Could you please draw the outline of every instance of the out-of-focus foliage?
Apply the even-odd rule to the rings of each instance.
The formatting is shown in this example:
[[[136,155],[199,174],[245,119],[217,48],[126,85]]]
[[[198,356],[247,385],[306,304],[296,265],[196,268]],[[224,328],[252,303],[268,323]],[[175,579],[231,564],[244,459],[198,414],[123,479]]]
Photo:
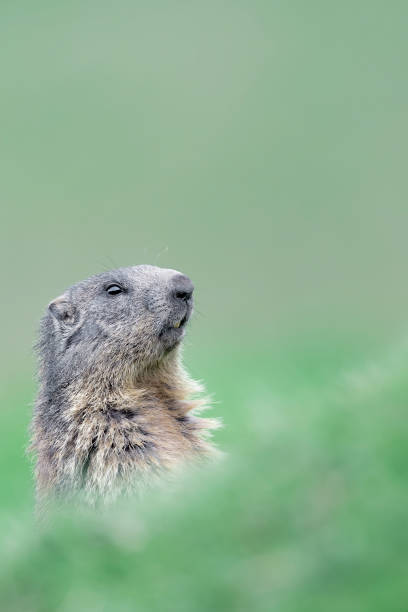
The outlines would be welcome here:
[[[160,491],[151,491],[141,500],[94,513],[58,512],[49,523],[35,525],[27,501],[27,467],[14,449],[22,447],[20,406],[31,390],[9,395],[6,445],[0,448],[2,492],[7,509],[3,510],[0,540],[2,552],[0,582],[2,609],[21,612],[36,610],[93,610],[97,611],[172,610],[198,611],[217,610],[277,610],[284,612],[366,610],[382,612],[401,609],[408,596],[406,510],[408,501],[406,444],[408,425],[405,417],[408,388],[405,374],[408,351],[403,345],[371,363],[355,348],[343,346],[333,338],[331,343],[292,346],[265,353],[253,350],[239,356],[226,353],[209,363],[205,357],[193,364],[203,369],[212,389],[224,400],[213,411],[224,416],[226,427],[216,438],[228,454],[219,465],[189,475]]]

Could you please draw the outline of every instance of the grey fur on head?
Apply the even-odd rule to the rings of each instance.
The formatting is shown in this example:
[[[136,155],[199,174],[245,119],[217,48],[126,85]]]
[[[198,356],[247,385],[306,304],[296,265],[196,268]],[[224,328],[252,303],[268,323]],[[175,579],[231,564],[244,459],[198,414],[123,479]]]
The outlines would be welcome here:
[[[113,500],[121,493],[131,493],[157,474],[175,467],[184,461],[210,455],[214,450],[208,439],[209,430],[218,426],[218,420],[200,418],[192,414],[205,404],[204,400],[192,399],[202,389],[187,376],[181,365],[179,346],[185,332],[185,326],[191,314],[193,286],[189,278],[175,271],[145,265],[117,269],[94,276],[73,286],[62,295],[51,302],[41,322],[38,345],[40,386],[32,423],[32,450],[36,456],[37,495],[41,503],[51,496],[71,496],[82,491],[90,503],[98,499]]]

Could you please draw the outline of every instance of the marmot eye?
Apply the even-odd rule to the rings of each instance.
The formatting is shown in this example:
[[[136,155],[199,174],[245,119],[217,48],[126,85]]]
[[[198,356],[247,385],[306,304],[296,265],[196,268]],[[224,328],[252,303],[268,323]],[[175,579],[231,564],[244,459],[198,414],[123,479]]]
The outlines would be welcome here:
[[[110,295],[118,295],[118,294],[123,292],[123,290],[120,286],[116,284],[111,284],[113,285],[109,285],[106,289],[106,292]]]

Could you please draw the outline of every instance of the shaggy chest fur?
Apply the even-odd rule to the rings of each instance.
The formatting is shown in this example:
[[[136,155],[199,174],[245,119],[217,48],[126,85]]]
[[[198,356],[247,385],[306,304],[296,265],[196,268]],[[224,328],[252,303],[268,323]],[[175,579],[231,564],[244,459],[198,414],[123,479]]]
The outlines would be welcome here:
[[[102,398],[94,396],[82,386],[77,389],[69,389],[54,397],[39,397],[34,421],[32,446],[37,455],[37,489],[40,500],[51,492],[66,497],[82,491],[90,504],[99,499],[112,502],[119,495],[133,493],[152,481],[157,475],[176,469],[180,464],[209,456],[215,451],[208,439],[210,430],[218,426],[218,420],[198,417],[196,413],[203,408],[204,401],[188,399],[188,395],[198,390],[197,384],[186,380],[182,389],[173,387],[145,389],[129,388]]]

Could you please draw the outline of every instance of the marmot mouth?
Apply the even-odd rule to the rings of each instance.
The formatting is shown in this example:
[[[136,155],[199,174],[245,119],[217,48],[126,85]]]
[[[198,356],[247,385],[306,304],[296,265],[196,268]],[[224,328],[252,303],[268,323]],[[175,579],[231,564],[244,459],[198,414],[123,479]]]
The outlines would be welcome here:
[[[180,340],[184,334],[184,329],[189,319],[189,312],[186,312],[183,317],[166,323],[163,327],[160,333],[160,337],[163,339],[176,341]]]
[[[188,320],[188,314],[186,313],[183,317],[183,318],[179,320],[170,327],[172,327],[176,329],[183,328],[187,322]]]

